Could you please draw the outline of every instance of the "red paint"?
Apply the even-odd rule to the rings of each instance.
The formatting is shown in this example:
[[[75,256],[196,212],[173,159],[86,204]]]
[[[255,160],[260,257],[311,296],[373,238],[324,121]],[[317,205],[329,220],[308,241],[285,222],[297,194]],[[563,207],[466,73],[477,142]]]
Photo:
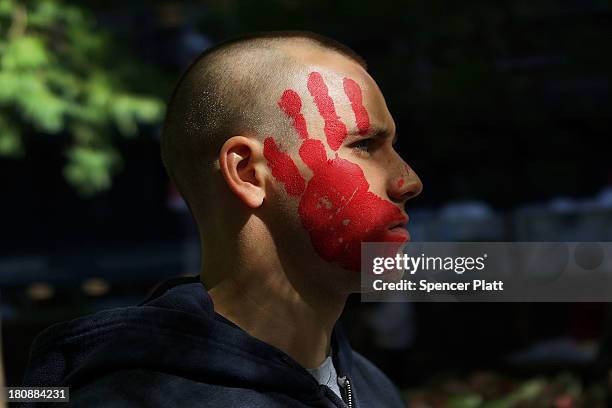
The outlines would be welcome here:
[[[305,184],[304,180],[297,167],[291,158],[287,153],[280,151],[275,141],[272,137],[267,137],[264,142],[264,156],[268,162],[268,166],[271,168],[272,174],[278,181],[283,183],[286,191],[291,195],[298,196],[304,191]]]
[[[278,103],[279,107],[293,120],[293,126],[302,139],[307,139],[309,137],[305,120],[303,114],[301,113],[302,103],[301,99],[295,91],[291,90],[286,90],[282,95]]]
[[[327,161],[327,156],[324,145],[320,140],[314,139],[306,139],[303,143],[299,150],[299,154],[302,159],[313,172],[318,171],[320,166]]]
[[[398,249],[401,244],[409,239],[408,235],[387,229],[392,224],[406,219],[399,207],[369,191],[369,185],[360,166],[337,155],[328,161],[324,145],[320,140],[308,138],[307,132],[300,133],[300,127],[296,125],[296,130],[304,140],[299,150],[300,157],[312,171],[313,175],[304,188],[304,181],[290,157],[284,153],[280,152],[273,139],[269,137],[264,141],[264,154],[275,178],[284,184],[290,195],[301,195],[298,211],[303,226],[308,232],[315,251],[326,261],[336,263],[349,270],[360,271],[361,242],[385,242],[396,243]],[[336,151],[346,136],[346,128],[338,119],[333,102],[329,96],[327,87],[319,73],[313,71],[308,78],[308,87],[325,122],[325,131],[328,143]],[[279,102],[281,109],[296,123],[300,122],[294,118],[303,117],[301,113],[301,97],[289,89],[283,93]]]
[[[366,109],[363,105],[362,91],[358,84],[353,80],[349,78],[344,78],[343,83],[345,93],[349,99],[356,119],[356,123],[360,134],[365,134],[369,131],[370,125],[369,115]]]
[[[332,99],[328,93],[328,88],[319,72],[313,72],[308,75],[307,87],[314,100],[319,112],[324,120],[324,130],[329,147],[335,151],[340,147],[347,135],[347,129],[344,123],[340,121],[335,109],[335,106]]]
[[[404,179],[402,178],[401,178],[398,180],[397,187],[400,188],[402,187],[404,183]]]
[[[391,233],[387,227],[402,217],[401,211],[398,207],[368,191],[369,187],[362,170],[358,165],[337,156],[333,159],[322,163],[313,170],[313,176],[309,181],[299,204],[298,211],[304,227],[309,233],[314,248],[321,257],[330,262],[337,262],[344,268],[355,271],[360,271],[360,251],[362,242],[405,242],[407,237]]]

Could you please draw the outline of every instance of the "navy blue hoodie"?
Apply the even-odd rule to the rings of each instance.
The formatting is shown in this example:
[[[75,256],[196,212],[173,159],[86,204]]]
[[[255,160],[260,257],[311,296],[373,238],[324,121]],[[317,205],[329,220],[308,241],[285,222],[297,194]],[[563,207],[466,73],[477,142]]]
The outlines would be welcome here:
[[[326,386],[318,384],[312,375],[284,352],[255,338],[214,311],[212,301],[197,277],[172,280],[158,288],[148,300],[137,306],[113,309],[52,326],[38,336],[32,346],[29,365],[24,380],[24,386],[70,386],[70,406],[79,407],[290,407],[406,407],[405,403],[396,388],[383,373],[362,356],[352,350],[339,325],[335,326],[332,337],[333,361],[339,377],[346,377],[342,391],[344,402]],[[66,403],[58,403],[57,407],[65,407]]]

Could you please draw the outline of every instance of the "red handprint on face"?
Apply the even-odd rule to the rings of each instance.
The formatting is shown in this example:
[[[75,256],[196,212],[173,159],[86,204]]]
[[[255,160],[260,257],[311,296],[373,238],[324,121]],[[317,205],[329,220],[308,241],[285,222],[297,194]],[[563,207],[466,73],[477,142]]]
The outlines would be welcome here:
[[[292,121],[294,127],[302,141],[299,151],[300,157],[312,171],[313,175],[306,183],[294,162],[287,153],[281,151],[272,137],[264,139],[264,155],[274,177],[283,184],[287,193],[300,198],[298,211],[302,224],[309,234],[314,249],[325,260],[337,263],[346,269],[359,271],[361,242],[404,242],[407,238],[401,234],[392,234],[388,229],[390,224],[406,221],[400,209],[392,203],[368,191],[369,185],[359,165],[341,158],[335,153],[335,158],[329,159],[322,141],[310,138],[302,111],[302,100],[294,90],[285,90],[277,104]],[[324,122],[324,131],[328,146],[335,152],[339,149],[347,135],[347,128],[340,120],[321,73],[313,72],[308,75],[307,87]],[[343,85],[355,116],[357,127],[360,133],[366,134],[370,126],[368,113],[362,102],[361,87],[352,79],[344,78]]]

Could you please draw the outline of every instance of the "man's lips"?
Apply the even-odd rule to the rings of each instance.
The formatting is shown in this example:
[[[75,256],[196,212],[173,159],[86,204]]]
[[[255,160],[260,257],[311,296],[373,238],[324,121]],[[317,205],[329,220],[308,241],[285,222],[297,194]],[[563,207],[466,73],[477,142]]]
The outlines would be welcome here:
[[[389,225],[388,229],[388,233],[390,236],[402,238],[406,241],[410,241],[410,235],[408,231],[405,226],[409,219],[407,215],[405,215],[400,218]]]
[[[393,221],[388,227],[389,230],[395,229],[399,227],[400,227],[405,230],[405,226],[408,222],[409,218],[407,215],[402,215],[401,217]]]

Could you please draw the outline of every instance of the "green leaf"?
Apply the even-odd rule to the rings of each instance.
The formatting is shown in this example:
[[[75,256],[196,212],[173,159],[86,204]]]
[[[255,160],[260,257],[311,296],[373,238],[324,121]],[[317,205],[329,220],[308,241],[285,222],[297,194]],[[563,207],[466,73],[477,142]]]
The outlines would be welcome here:
[[[117,170],[121,162],[118,154],[114,149],[108,148],[97,149],[92,147],[74,146],[67,153],[69,161],[64,168],[63,173],[68,182],[74,186],[83,196],[90,196],[101,191],[107,190],[112,184],[112,173]]]
[[[22,81],[22,77],[18,73],[11,71],[0,71],[0,102],[6,102],[11,101],[19,95],[20,87],[20,82]]]
[[[128,95],[121,95],[114,99],[112,106],[112,112],[116,124],[123,135],[128,136],[132,136],[137,132],[137,123],[153,123],[161,119],[163,112],[163,103],[156,99],[139,97]]]
[[[12,15],[15,5],[14,7],[13,1],[9,0],[0,0],[0,16],[6,17],[10,17]]]
[[[19,92],[15,97],[15,103],[20,109],[24,116],[37,128],[50,133],[56,133],[62,130],[64,125],[63,115],[66,109],[66,104],[64,100],[49,90],[43,77],[36,75],[23,75],[18,82],[20,87]]]
[[[449,406],[453,408],[476,408],[481,406],[483,400],[481,396],[475,393],[468,393],[468,394],[452,397],[449,401]]]
[[[2,68],[8,70],[25,70],[43,67],[49,63],[49,57],[43,41],[39,38],[32,36],[25,35],[9,40],[0,61]]]
[[[20,134],[16,127],[2,116],[0,116],[0,156],[9,157],[20,158],[24,156],[24,150]]]

